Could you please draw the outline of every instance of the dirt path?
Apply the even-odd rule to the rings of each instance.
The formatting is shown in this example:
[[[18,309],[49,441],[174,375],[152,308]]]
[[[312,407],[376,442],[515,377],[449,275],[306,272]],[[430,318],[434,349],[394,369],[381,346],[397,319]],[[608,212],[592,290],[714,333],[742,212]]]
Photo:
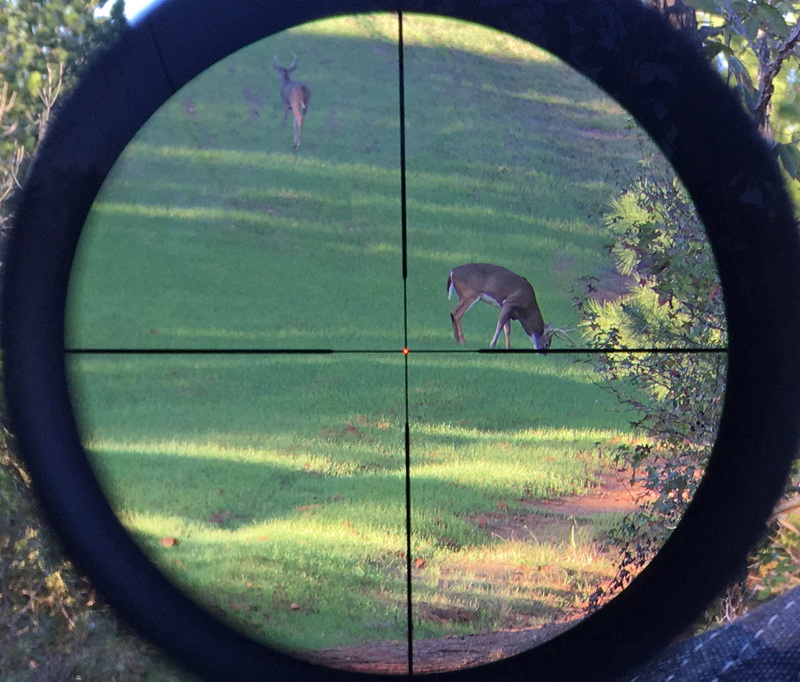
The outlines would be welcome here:
[[[557,537],[563,537],[565,529],[569,530],[574,522],[604,513],[625,513],[635,510],[638,501],[647,493],[642,485],[630,486],[630,472],[614,472],[599,476],[602,482],[596,491],[588,495],[570,496],[553,500],[538,500],[527,505],[532,510],[530,514],[487,514],[487,530],[497,538],[520,540],[531,539],[540,541]]]
[[[604,475],[600,486],[592,494],[531,503],[531,514],[487,514],[484,518],[486,531],[499,538],[537,541],[539,537],[550,536],[572,526],[575,520],[585,519],[600,513],[633,511],[644,490],[639,486],[630,487],[630,472],[618,472]],[[483,664],[520,653],[561,633],[577,621],[577,615],[570,621],[553,623],[538,627],[499,631],[473,635],[452,635],[437,639],[414,641],[414,672],[425,673],[458,669]],[[309,652],[306,657],[330,667],[373,673],[394,674],[407,674],[408,649],[405,640],[381,642]]]
[[[522,652],[567,630],[571,623],[561,623],[535,628],[500,631],[484,634],[460,636],[452,635],[440,639],[418,640],[414,642],[414,673],[438,672],[480,665]],[[393,674],[404,674],[408,672],[408,651],[406,641],[399,641],[374,643],[315,652],[310,658],[329,667],[372,673]]]

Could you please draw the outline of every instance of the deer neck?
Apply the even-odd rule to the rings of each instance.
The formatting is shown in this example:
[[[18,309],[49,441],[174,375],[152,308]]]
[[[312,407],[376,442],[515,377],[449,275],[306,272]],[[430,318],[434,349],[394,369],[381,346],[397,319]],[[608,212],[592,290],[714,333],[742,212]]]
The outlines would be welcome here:
[[[542,314],[537,307],[526,311],[520,310],[518,318],[525,332],[533,341],[535,337],[540,337],[544,334],[545,326]]]

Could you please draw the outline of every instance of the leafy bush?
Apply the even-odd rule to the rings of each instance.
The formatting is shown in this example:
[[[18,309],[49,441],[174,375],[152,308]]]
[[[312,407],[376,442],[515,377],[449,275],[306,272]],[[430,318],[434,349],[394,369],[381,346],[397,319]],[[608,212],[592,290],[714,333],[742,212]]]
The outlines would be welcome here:
[[[597,348],[640,349],[598,354],[594,360],[600,383],[632,416],[632,423],[644,437],[636,445],[618,444],[616,454],[620,464],[633,470],[633,478],[644,484],[650,494],[637,513],[630,515],[611,539],[621,548],[616,580],[591,598],[593,608],[622,587],[649,561],[680,520],[698,485],[715,438],[722,408],[726,377],[726,355],[715,351],[725,347],[727,339],[723,300],[712,252],[690,198],[664,159],[658,153],[646,152],[636,174],[611,204],[604,218],[613,240],[608,244],[617,272],[627,278],[628,290],[613,300],[598,300],[599,277],[584,278],[585,289],[575,303],[584,311],[583,331],[590,344]],[[711,606],[705,617],[705,624],[729,620],[746,608],[748,600],[764,600],[800,582],[797,563],[800,533],[784,516],[777,515],[760,546],[752,554],[746,574]],[[798,491],[790,481],[786,493]]]
[[[722,297],[713,256],[700,221],[685,191],[660,154],[647,153],[630,185],[613,201],[604,219],[614,241],[609,247],[619,273],[628,278],[628,291],[612,301],[598,302],[593,296],[598,278],[586,278],[585,294],[577,303],[584,312],[583,331],[592,347],[632,349],[628,351],[597,354],[595,361],[601,385],[635,416],[631,422],[648,437],[642,444],[619,446],[617,454],[641,475],[654,496],[647,505],[655,521],[654,534],[663,537],[675,527],[696,487],[716,434],[725,386],[725,354],[717,351],[726,344],[726,327]]]

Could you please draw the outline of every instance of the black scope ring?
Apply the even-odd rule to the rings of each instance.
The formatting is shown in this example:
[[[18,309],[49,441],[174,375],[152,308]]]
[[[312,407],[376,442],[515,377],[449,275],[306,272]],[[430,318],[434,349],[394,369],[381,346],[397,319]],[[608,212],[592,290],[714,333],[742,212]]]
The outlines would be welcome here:
[[[800,244],[790,202],[774,159],[733,94],[694,49],[637,0],[315,0],[279,3],[262,0],[169,0],[152,11],[95,64],[69,98],[41,146],[21,200],[10,241],[1,310],[5,387],[11,424],[48,516],[71,555],[123,617],[199,675],[214,680],[372,680],[388,676],[346,672],[306,662],[260,644],[216,620],[171,584],[136,545],[115,516],[93,473],[80,439],[69,396],[64,351],[66,292],[75,251],[88,212],[114,162],[146,120],[184,84],[224,57],[264,37],[307,22],[337,15],[384,11],[437,14],[485,25],[539,45],[584,74],[625,107],[654,139],[686,185],[703,220],[716,260],[724,293],[729,334],[728,375],[723,414],[706,475],[681,523],[649,566],[618,597],[562,635],[524,653],[475,668],[426,675],[432,681],[600,680],[643,661],[689,623],[742,565],[784,486],[798,439],[800,395]]]

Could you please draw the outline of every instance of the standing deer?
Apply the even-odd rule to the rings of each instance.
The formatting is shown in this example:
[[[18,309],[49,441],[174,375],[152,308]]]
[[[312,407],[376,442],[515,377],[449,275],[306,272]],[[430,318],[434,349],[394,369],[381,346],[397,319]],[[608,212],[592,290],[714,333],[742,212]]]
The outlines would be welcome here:
[[[510,328],[512,320],[519,320],[525,332],[534,344],[537,350],[548,350],[554,335],[562,336],[572,343],[566,330],[545,324],[537,302],[534,290],[528,280],[503,267],[484,263],[470,263],[453,268],[449,273],[447,281],[448,298],[452,297],[453,291],[459,295],[459,302],[451,312],[451,316],[456,343],[463,345],[465,341],[460,322],[466,313],[479,300],[499,307],[501,311],[495,334],[489,347],[494,349],[502,328],[505,332],[506,349],[510,348]]]
[[[294,150],[299,149],[301,133],[304,117],[307,110],[311,92],[309,87],[303,83],[292,81],[290,75],[296,68],[296,55],[293,55],[293,61],[289,67],[284,68],[279,65],[277,55],[274,56],[273,68],[279,73],[281,81],[281,96],[284,113],[283,125],[285,128],[289,111],[293,111],[294,125]]]

